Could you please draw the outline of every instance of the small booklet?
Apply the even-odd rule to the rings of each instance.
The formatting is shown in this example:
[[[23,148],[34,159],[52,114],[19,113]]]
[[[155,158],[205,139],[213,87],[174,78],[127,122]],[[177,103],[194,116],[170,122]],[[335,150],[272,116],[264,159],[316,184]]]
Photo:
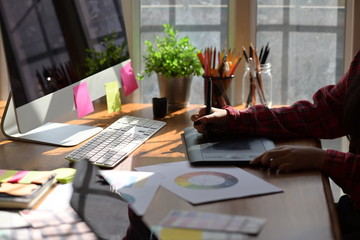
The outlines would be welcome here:
[[[226,137],[218,136],[213,136],[210,138],[198,133],[196,129],[192,127],[188,127],[184,129],[184,140],[189,161],[193,165],[223,165],[244,164],[248,164],[253,159],[266,151],[274,148],[275,146],[274,142],[270,139],[259,137],[242,137],[244,138],[225,136]]]
[[[0,208],[23,209],[30,208],[36,204],[51,188],[56,182],[55,174],[51,171],[25,171],[0,169]]]

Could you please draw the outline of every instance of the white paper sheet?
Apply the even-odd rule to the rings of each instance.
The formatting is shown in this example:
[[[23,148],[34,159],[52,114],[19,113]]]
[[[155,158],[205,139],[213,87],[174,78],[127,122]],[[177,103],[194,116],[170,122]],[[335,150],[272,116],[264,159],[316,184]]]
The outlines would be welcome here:
[[[140,216],[144,215],[151,201],[155,194],[163,179],[162,175],[150,172],[123,171],[113,170],[101,170],[101,174],[111,186],[117,190],[129,203],[136,214]]]
[[[28,222],[25,221],[18,212],[0,211],[0,229],[7,229],[18,228],[22,228],[30,226]],[[0,239],[2,239],[1,237],[1,233],[0,235]]]
[[[160,173],[166,176],[161,185],[193,204],[197,204],[228,199],[245,197],[249,196],[273,193],[282,192],[281,189],[253,175],[238,167],[192,167],[187,160],[181,162],[160,164],[136,168],[136,170],[143,171]]]
[[[70,201],[72,194],[73,190],[72,183],[67,183],[69,184],[58,184],[41,203],[37,208],[42,210],[47,209],[51,210],[52,209],[66,209],[70,207]]]

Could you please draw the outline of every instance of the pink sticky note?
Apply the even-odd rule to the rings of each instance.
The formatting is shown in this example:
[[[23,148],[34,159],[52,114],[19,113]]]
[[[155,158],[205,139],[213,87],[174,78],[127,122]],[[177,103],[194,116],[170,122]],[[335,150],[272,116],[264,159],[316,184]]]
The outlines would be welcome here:
[[[27,175],[28,171],[19,171],[9,180],[7,181],[10,183],[16,183],[20,181],[23,177]]]
[[[75,105],[77,110],[78,118],[80,118],[94,111],[94,109],[90,96],[87,86],[87,82],[83,82],[73,88],[74,94]]]
[[[138,88],[137,82],[135,77],[131,63],[132,62],[128,62],[127,64],[120,69],[120,73],[122,80],[122,84],[124,88],[125,92],[125,96],[127,96],[132,93],[132,92]]]

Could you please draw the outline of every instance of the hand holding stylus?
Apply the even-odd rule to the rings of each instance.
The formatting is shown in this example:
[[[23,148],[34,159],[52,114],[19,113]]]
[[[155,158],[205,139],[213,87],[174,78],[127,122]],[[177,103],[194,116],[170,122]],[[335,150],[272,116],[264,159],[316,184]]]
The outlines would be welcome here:
[[[205,107],[201,108],[200,108],[198,112],[192,115],[191,114],[191,119],[194,123],[194,128],[200,133],[201,133],[205,134],[210,132],[213,133],[222,133],[226,132],[227,128],[228,116],[227,118],[228,113],[226,110],[222,109],[215,108],[211,108],[211,112],[210,114],[206,114],[207,109]]]
[[[228,112],[226,110],[217,108],[212,108],[212,79],[208,78],[207,86],[206,99],[206,106],[202,108],[196,113],[191,116],[191,119],[194,123],[194,128],[200,133],[207,135],[224,132],[226,131],[228,118],[227,117]]]

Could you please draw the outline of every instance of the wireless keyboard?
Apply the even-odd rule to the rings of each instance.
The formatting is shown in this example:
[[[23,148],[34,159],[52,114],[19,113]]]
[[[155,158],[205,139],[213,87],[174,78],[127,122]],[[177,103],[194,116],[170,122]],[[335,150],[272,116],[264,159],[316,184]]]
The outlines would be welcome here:
[[[161,121],[130,116],[124,116],[103,130],[97,135],[82,146],[72,152],[65,157],[67,160],[76,161],[86,158],[95,165],[103,167],[112,168],[127,157],[132,152],[163,127],[167,124]]]

